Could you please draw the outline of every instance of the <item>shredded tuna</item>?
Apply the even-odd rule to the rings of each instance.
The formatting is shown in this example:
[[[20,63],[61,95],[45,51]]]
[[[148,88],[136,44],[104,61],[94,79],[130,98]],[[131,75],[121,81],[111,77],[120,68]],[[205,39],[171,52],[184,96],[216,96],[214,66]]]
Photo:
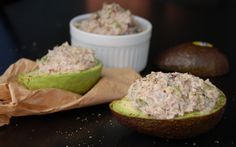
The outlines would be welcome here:
[[[61,73],[77,71],[78,72],[88,69],[96,65],[97,60],[96,62],[95,54],[93,50],[75,47],[71,46],[66,42],[60,46],[56,46],[51,50],[49,50],[47,55],[45,55],[42,59],[37,61],[38,68],[38,72],[41,73]]]
[[[143,78],[137,80],[130,86],[127,97],[131,100],[133,105],[145,114],[153,117],[157,119],[170,119],[174,118],[178,116],[182,116],[187,113],[192,112],[200,112],[204,113],[213,110],[219,97],[220,91],[207,79],[205,81],[197,77],[190,74],[184,73],[180,73],[176,72],[172,73],[152,72],[152,73]]]
[[[79,22],[76,23],[75,26],[80,29],[86,32],[89,32],[97,34],[112,35],[120,35],[131,34],[136,33],[141,31],[141,30],[134,21],[132,15],[130,11],[123,8],[118,4],[114,3],[110,4],[103,4],[103,8],[95,13],[93,13],[90,19]]]

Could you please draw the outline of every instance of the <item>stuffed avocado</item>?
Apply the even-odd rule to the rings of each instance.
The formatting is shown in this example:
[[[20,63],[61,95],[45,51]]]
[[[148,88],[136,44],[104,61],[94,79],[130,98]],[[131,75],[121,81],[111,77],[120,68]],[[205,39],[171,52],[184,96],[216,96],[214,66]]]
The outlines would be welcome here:
[[[189,74],[171,73],[164,74],[164,73],[159,72],[157,73],[152,73],[146,77],[138,80],[132,84],[126,97],[120,100],[113,101],[109,106],[113,113],[121,123],[140,132],[161,137],[178,139],[192,137],[205,132],[215,126],[219,121],[224,111],[224,108],[226,104],[226,98],[224,94],[212,84],[208,81],[202,80]],[[161,92],[168,93],[168,89],[170,93],[166,95]],[[180,86],[186,84],[185,88]],[[203,86],[207,83],[207,87]],[[188,83],[185,81],[191,81]]]
[[[33,90],[37,89],[48,88],[58,88],[70,91],[77,93],[82,94],[86,93],[99,79],[101,74],[102,67],[102,63],[96,59],[93,51],[88,49],[81,49],[77,47],[73,47],[68,45],[68,43],[65,43],[60,46],[54,47],[54,50],[49,50],[48,54],[41,58],[41,59],[36,61],[37,67],[31,71],[27,73],[23,73],[18,76],[18,81],[29,89]]]

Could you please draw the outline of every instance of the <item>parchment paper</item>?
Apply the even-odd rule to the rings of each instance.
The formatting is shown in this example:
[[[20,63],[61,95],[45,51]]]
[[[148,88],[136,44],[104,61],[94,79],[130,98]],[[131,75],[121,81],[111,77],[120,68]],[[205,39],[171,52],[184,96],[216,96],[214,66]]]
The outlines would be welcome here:
[[[116,68],[105,68],[103,69],[101,78],[93,88],[84,95],[81,95],[60,89],[50,88],[35,90],[29,90],[17,82],[17,77],[19,73],[24,72],[29,72],[36,66],[35,62],[27,59],[19,59],[16,63],[11,65],[0,78],[0,126],[2,126],[9,123],[12,116],[38,115],[52,113],[60,111],[89,106],[105,103],[112,101],[112,100],[121,98],[126,95],[130,85],[133,81],[141,76],[132,69]]]

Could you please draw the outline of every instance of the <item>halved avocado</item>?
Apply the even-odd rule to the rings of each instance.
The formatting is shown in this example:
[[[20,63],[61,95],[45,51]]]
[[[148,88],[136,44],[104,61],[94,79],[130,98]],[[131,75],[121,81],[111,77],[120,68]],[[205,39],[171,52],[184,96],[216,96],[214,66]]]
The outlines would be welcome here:
[[[212,77],[221,76],[229,72],[229,63],[227,57],[218,49],[211,44],[206,42],[199,41],[195,41],[193,42],[189,42],[181,44],[171,48],[167,49],[159,55],[159,57],[155,59],[155,63],[157,67],[164,71],[168,71],[168,72],[172,71],[183,72],[183,73],[187,72],[200,77]]]
[[[110,108],[115,117],[120,121],[120,123],[139,132],[164,138],[177,139],[181,139],[193,137],[203,133],[214,127],[220,120],[222,115],[224,111],[224,108],[226,104],[226,98],[222,92],[214,109],[210,112],[206,114],[203,114],[199,112],[194,112],[186,114],[183,116],[177,117],[173,119],[168,119],[158,120],[144,114],[132,105],[130,100],[126,97],[122,99],[113,101],[109,105]]]
[[[102,63],[99,61],[97,61],[97,64],[93,67],[87,70],[82,71],[78,72],[63,73],[43,74],[37,74],[37,71],[33,71],[28,73],[24,73],[19,75],[18,80],[21,84],[25,85],[27,88],[32,90],[46,88],[58,88],[70,91],[77,93],[82,94],[86,93],[99,79],[101,74],[102,67]]]

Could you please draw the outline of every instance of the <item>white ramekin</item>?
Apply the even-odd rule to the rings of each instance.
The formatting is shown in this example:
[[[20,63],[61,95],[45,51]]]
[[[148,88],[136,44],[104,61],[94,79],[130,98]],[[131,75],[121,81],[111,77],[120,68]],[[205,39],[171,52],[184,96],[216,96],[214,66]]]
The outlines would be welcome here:
[[[110,35],[103,35],[85,32],[86,31],[82,31],[75,27],[75,23],[89,18],[91,14],[85,14],[73,18],[70,22],[70,27],[71,43],[73,46],[77,46],[85,48],[89,48],[95,50],[96,55],[98,59],[102,60],[105,67],[127,67],[132,68],[139,72],[144,69],[147,63],[150,42],[152,27],[151,23],[145,19],[137,16],[134,16],[135,21],[143,28],[143,31],[135,34],[114,36]]]

